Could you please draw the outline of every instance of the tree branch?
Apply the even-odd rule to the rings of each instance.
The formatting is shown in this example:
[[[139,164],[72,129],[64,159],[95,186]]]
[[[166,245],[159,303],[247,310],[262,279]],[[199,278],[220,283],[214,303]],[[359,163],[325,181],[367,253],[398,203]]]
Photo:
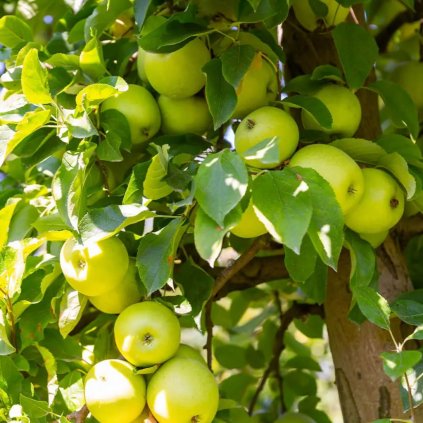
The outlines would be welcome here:
[[[280,324],[275,337],[275,342],[273,348],[273,355],[263,375],[251,400],[248,411],[249,415],[252,415],[260,394],[265,386],[267,380],[272,373],[279,372],[279,363],[280,357],[285,347],[284,340],[284,335],[290,325],[295,318],[299,318],[311,314],[315,314],[323,316],[323,307],[319,305],[300,304],[294,302],[290,309],[286,312],[280,314]]]
[[[75,421],[75,423],[84,423],[89,413],[89,411],[86,405],[84,405],[81,409],[71,413],[65,417],[70,421]]]

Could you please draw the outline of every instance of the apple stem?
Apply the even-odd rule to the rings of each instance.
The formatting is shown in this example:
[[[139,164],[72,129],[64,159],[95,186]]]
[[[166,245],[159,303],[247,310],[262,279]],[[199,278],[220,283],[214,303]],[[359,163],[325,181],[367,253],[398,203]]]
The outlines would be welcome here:
[[[247,122],[247,128],[251,130],[252,129],[255,127],[256,123],[255,121],[251,119],[247,119],[246,124]]]

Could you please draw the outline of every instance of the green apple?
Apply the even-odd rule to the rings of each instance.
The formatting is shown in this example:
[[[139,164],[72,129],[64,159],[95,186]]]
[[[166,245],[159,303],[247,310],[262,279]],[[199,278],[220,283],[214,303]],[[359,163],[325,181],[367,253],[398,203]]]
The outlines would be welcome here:
[[[384,231],[376,233],[359,233],[359,236],[364,240],[368,242],[374,248],[376,248],[380,246],[384,241],[387,237],[389,233],[389,229]]]
[[[258,218],[254,210],[252,201],[251,199],[246,209],[242,215],[240,222],[233,228],[232,228],[230,232],[239,237],[244,238],[254,238],[267,233],[267,230],[262,222]]]
[[[313,96],[322,101],[332,115],[332,127],[328,129],[321,127],[312,115],[303,109],[302,114],[302,121],[305,129],[322,131],[328,134],[338,134],[344,137],[351,137],[356,133],[361,121],[361,105],[356,95],[348,88],[333,84],[328,84],[317,91]]]
[[[160,367],[153,375],[148,385],[147,392],[147,402],[150,410],[159,423],[186,423],[190,422],[203,423],[211,423],[217,411],[219,399],[218,385],[209,369],[201,363],[195,360],[184,358],[172,358]]]
[[[366,168],[362,171],[364,179],[364,191],[360,201],[345,215],[345,225],[358,233],[375,234],[388,230],[398,223],[402,216],[404,211],[404,194],[400,186],[392,176],[383,170],[374,168]]]
[[[344,214],[348,213],[358,202],[363,194],[364,188],[364,180],[362,171],[355,161],[343,151],[333,146],[322,144],[311,144],[299,150],[291,159],[289,165],[291,167],[297,166],[313,169],[328,182],[334,191],[337,200]]]
[[[206,363],[203,357],[199,351],[188,345],[184,344],[180,344],[180,345],[177,351],[173,357],[174,358],[185,358],[195,360],[205,365],[206,365]]]
[[[260,168],[269,168],[277,166],[287,159],[293,154],[297,147],[299,139],[299,132],[297,124],[290,114],[278,108],[270,106],[266,106],[258,109],[249,114],[242,120],[235,133],[235,149],[241,155],[261,142],[276,137],[276,140],[279,152],[279,161],[272,165],[262,162],[260,158],[248,159],[243,158],[249,165]]]
[[[205,84],[205,75],[202,70],[203,66],[210,61],[211,57],[210,53],[204,42],[200,39],[196,38],[185,45],[181,48],[171,53],[160,53],[146,52],[144,56],[144,69],[148,80],[152,87],[159,93],[170,97],[181,98],[192,96],[202,89]]]
[[[155,135],[159,131],[161,124],[161,117],[158,105],[151,93],[145,88],[141,86],[129,83],[127,91],[118,93],[113,97],[106,99],[101,106],[102,111],[114,109],[123,114],[129,123],[131,141],[134,145],[143,143]]]
[[[179,346],[180,340],[180,325],[178,320],[174,313],[165,306],[157,302],[147,301],[131,305],[121,312],[115,323],[114,330],[115,342],[121,354],[126,360],[135,365],[145,367],[157,364],[162,363],[172,357],[176,352]]]
[[[128,269],[126,274],[118,285],[111,290],[101,295],[93,297],[89,297],[90,302],[99,310],[105,313],[112,314],[119,314],[127,307],[132,304],[139,302],[142,296],[140,289],[139,282],[137,278],[138,271],[134,259],[130,259]]]
[[[423,112],[423,62],[406,62],[396,67],[392,74],[392,80],[397,83],[409,94],[419,111]]]
[[[101,295],[113,289],[121,283],[128,269],[129,263],[129,259],[127,251],[124,244],[117,237],[111,237],[97,242],[89,241],[84,244],[78,243],[76,239],[72,237],[67,240],[62,247],[60,254],[60,263],[63,274],[71,287],[85,295],[90,296],[96,296]]]
[[[304,414],[295,412],[286,412],[282,417],[278,419],[275,423],[315,423],[315,421],[310,417]]]
[[[278,85],[276,73],[271,64],[265,59],[261,53],[257,53],[252,63],[242,79],[236,90],[237,98],[237,104],[232,116],[234,118],[243,118],[249,113],[263,106],[267,105],[271,101],[276,99],[278,90]]]
[[[142,413],[146,402],[146,387],[145,382],[142,376],[135,373],[135,368],[130,364],[124,361],[115,359],[100,361],[90,369],[85,378],[84,388],[85,400],[87,406],[92,415],[101,423],[129,423]]]
[[[321,20],[324,22],[325,26],[335,26],[342,22],[344,22],[349,13],[349,9],[342,6],[335,0],[319,0],[327,6],[328,12],[326,16],[322,17],[317,17],[310,5],[309,0],[292,0],[292,6],[296,17],[299,23],[305,28],[310,31],[317,29]]]
[[[202,97],[198,96],[194,96],[183,98],[173,98],[161,95],[158,99],[162,120],[162,131],[166,134],[177,135],[190,133],[202,135],[212,127],[212,118],[210,114],[206,100]]]
[[[139,78],[145,83],[148,84],[148,80],[147,76],[145,72],[145,65],[144,67],[145,61],[146,51],[139,47],[138,51],[137,62],[137,70]]]

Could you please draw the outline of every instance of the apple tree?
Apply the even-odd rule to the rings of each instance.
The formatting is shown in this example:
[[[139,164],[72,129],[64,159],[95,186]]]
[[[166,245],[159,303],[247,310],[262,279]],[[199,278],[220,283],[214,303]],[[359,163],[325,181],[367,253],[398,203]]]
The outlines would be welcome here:
[[[423,0],[6,0],[1,2],[0,35],[0,299],[0,422],[203,422],[324,423],[339,422],[324,400],[327,392],[336,390],[345,423],[423,422],[423,155]],[[326,381],[329,352],[334,370]]]

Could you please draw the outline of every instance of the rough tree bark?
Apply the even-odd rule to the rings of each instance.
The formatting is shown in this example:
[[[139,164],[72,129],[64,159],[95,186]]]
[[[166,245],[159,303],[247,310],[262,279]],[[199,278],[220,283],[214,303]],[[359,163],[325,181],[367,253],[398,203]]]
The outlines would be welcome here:
[[[392,341],[388,333],[369,323],[358,325],[347,319],[352,297],[348,287],[350,267],[349,254],[344,251],[341,257],[338,273],[330,272],[325,307],[325,315],[331,350],[335,367],[336,381],[345,423],[367,423],[380,418],[407,418],[402,409],[398,384],[392,382],[384,373],[380,353],[394,350]],[[329,32],[310,33],[303,30],[291,15],[284,26],[283,45],[287,58],[285,71],[289,78],[298,75],[312,72],[315,67],[324,64],[330,64],[340,67],[334,44]],[[411,289],[401,249],[393,238],[389,238],[380,249],[378,267],[380,274],[380,292],[390,301],[401,293]],[[372,140],[380,133],[377,97],[371,91],[361,90],[357,93],[363,109],[363,120],[356,136]],[[423,410],[421,406],[416,412],[416,422],[423,422]],[[396,333],[399,340],[401,335],[398,329]],[[359,18],[361,10],[356,10]],[[375,75],[370,75],[370,81]]]

